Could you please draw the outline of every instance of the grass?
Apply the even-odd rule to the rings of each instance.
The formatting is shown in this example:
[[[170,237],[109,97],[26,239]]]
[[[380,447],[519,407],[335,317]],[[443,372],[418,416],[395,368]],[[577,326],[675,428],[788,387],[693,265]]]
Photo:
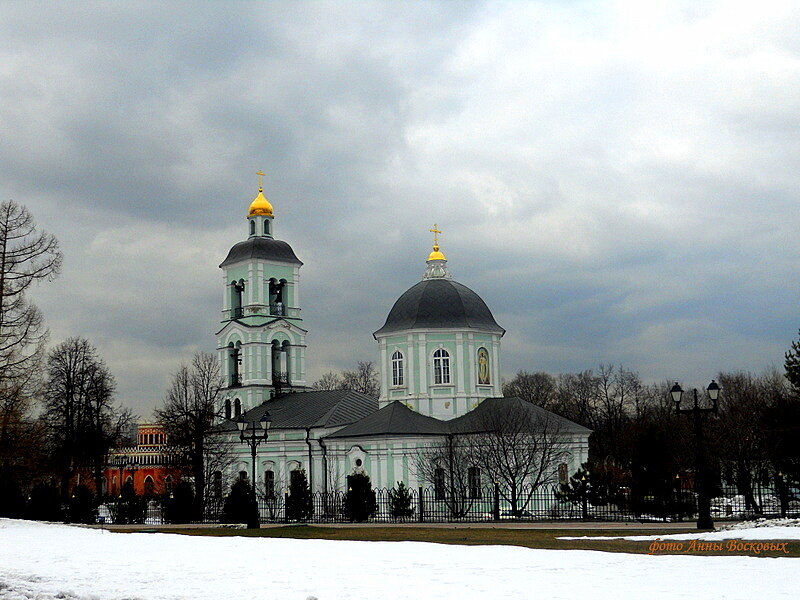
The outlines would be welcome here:
[[[483,528],[433,527],[324,527],[308,525],[280,526],[249,530],[245,529],[209,528],[163,529],[159,531],[185,535],[266,537],[275,538],[371,541],[415,541],[467,545],[509,545],[540,549],[583,550],[647,554],[652,542],[646,541],[612,540],[559,540],[563,536],[601,536],[662,535],[697,531],[692,529],[667,531],[661,530],[593,530]],[[678,554],[730,556],[756,556],[753,550],[728,550],[724,541],[720,549],[692,549],[688,541],[678,541],[673,547],[660,550],[657,554]],[[775,557],[779,556],[800,557],[800,541],[791,541],[786,544],[787,553],[782,551],[767,551],[756,555],[764,557]],[[152,528],[126,531],[157,531]]]

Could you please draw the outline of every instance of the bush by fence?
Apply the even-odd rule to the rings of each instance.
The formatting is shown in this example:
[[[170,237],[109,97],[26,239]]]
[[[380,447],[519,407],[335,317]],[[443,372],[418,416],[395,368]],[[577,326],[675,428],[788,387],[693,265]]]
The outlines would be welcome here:
[[[254,503],[251,487],[244,481],[238,488],[235,484],[226,498],[210,498],[201,514],[196,514],[190,487],[177,487],[171,497],[147,500],[124,488],[119,498],[95,500],[91,504],[87,498],[62,505],[55,487],[39,486],[33,490],[25,508],[25,517],[43,520],[91,521],[97,514],[107,523],[161,524],[185,522],[199,523],[290,523],[294,522],[331,523],[367,522],[386,523],[408,522],[427,523],[442,522],[543,521],[592,520],[599,521],[691,521],[697,518],[696,495],[690,490],[677,490],[658,496],[637,497],[624,489],[613,499],[578,493],[565,494],[554,486],[524,490],[516,511],[512,510],[510,501],[497,485],[471,491],[471,497],[448,498],[439,489],[409,488],[401,483],[391,489],[372,489],[366,477],[350,481],[348,492],[311,492],[299,477],[293,492],[266,497],[262,493]],[[800,516],[800,501],[795,496],[780,498],[771,488],[756,488],[755,504],[732,488],[722,488],[718,496],[712,499],[712,517],[717,520],[733,520],[757,517]]]

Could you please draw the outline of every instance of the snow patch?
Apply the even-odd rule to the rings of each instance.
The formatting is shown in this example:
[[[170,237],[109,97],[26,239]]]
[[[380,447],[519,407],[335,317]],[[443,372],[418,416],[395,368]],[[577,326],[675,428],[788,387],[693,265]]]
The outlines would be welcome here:
[[[619,600],[648,598],[693,599],[699,596],[732,600],[768,597],[772,600],[795,599],[800,581],[799,563],[790,558],[768,559],[745,556],[652,556],[577,550],[538,550],[507,546],[465,546],[412,542],[366,542],[239,537],[205,537],[160,533],[119,533],[71,526],[0,520],[0,600],[170,600],[181,599],[204,600],[314,600],[407,600],[414,597],[423,600],[496,600],[525,598]]]

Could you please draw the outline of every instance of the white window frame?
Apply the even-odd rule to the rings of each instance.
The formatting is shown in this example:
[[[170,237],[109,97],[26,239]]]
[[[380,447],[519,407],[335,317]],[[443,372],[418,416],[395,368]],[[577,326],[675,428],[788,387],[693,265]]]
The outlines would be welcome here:
[[[398,350],[395,350],[391,357],[392,369],[392,385],[396,387],[403,386],[404,384],[404,354]]]
[[[439,347],[433,354],[433,365],[434,385],[447,385],[451,384],[450,354],[446,349]]]

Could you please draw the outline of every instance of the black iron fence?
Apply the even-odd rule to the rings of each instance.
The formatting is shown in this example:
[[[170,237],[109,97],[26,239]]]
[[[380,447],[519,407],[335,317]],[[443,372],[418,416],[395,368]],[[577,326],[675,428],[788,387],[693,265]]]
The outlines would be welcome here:
[[[627,490],[620,490],[613,499],[599,500],[589,494],[564,496],[557,486],[522,488],[512,495],[498,485],[473,490],[467,495],[450,495],[440,489],[430,488],[373,490],[374,498],[349,498],[346,492],[311,493],[299,503],[287,493],[270,497],[260,496],[257,501],[259,519],[262,524],[303,522],[316,523],[350,523],[354,522],[401,523],[540,521],[689,522],[697,519],[696,495],[692,491],[680,490],[658,496],[638,495]],[[712,517],[716,520],[741,520],[759,517],[800,517],[800,499],[796,494],[780,497],[767,487],[746,498],[733,488],[722,488],[712,502]],[[201,517],[169,517],[168,501],[155,499],[147,501],[146,508],[136,521],[154,525],[175,522],[207,523],[238,522],[236,515],[226,514],[226,498],[212,498],[207,502]],[[101,506],[99,512],[107,523],[115,522],[113,509]]]

